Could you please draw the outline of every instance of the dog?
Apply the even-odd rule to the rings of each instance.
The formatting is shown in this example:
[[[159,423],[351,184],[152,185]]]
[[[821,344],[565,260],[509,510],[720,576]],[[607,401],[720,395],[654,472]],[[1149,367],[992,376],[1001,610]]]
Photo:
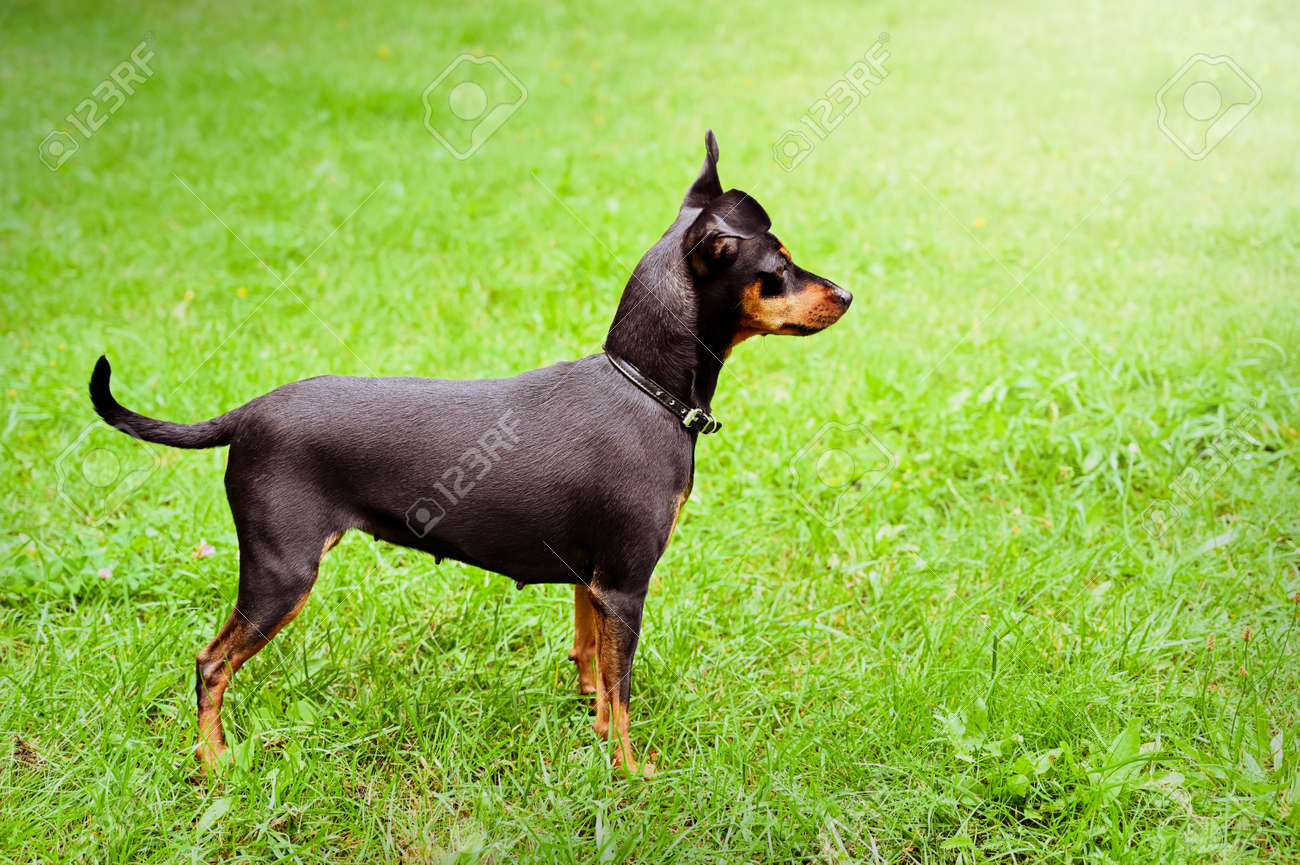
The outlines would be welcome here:
[[[671,226],[640,260],[624,290],[601,353],[499,379],[465,380],[323,376],[289,383],[217,417],[189,425],[154,419],[126,409],[110,393],[110,363],[101,355],[90,379],[90,396],[100,418],[133,437],[177,448],[230,447],[225,484],[240,549],[238,598],[228,622],[196,658],[198,761],[209,772],[226,749],[220,711],[232,675],[302,611],[324,556],[349,530],[505,575],[519,584],[573,584],[575,637],[569,658],[577,664],[580,693],[594,697],[595,732],[613,743],[612,763],[628,773],[652,773],[652,764],[638,765],[628,734],[631,674],[648,586],[692,489],[696,438],[719,431],[711,406],[724,360],[739,342],[760,334],[809,335],[838,321],[853,298],[836,284],[795,265],[760,203],[740,190],[723,191],[717,174],[718,144],[709,129],[704,166],[690,187]]]

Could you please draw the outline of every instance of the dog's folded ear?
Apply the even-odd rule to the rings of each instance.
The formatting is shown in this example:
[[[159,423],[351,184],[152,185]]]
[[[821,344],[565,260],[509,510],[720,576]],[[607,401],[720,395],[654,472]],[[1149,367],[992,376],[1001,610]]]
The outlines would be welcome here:
[[[708,129],[705,136],[706,152],[706,159],[701,172],[688,191],[682,205],[682,209],[691,208],[703,208],[723,193],[716,167],[719,156],[719,150],[716,138],[712,130]]]
[[[710,273],[717,273],[733,262],[739,250],[739,241],[759,235],[771,228],[770,218],[759,203],[743,191],[732,189],[711,200],[683,235],[682,252],[695,274],[702,277]]]

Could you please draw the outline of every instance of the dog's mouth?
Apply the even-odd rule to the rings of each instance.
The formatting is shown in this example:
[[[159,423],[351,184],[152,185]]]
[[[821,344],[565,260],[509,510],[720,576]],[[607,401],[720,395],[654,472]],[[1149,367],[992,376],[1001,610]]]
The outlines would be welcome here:
[[[790,321],[783,321],[777,331],[789,335],[804,336],[817,333],[836,323],[843,315],[847,309],[848,303],[837,303],[833,305],[827,304],[821,304],[808,311],[800,320]]]
[[[836,323],[848,309],[853,296],[843,289],[832,284],[824,284],[819,299],[803,310],[798,320],[783,322],[777,332],[802,336],[817,333]]]
[[[765,297],[761,293],[762,281],[750,285],[740,304],[740,321],[732,345],[751,336],[763,334],[801,336],[816,334],[837,322],[849,307],[852,298],[849,293],[832,284],[817,284],[816,289]]]

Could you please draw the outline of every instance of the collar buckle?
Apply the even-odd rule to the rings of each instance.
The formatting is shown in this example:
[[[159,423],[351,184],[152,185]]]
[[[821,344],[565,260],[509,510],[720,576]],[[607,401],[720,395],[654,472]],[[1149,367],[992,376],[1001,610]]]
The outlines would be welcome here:
[[[618,358],[606,351],[605,356],[615,368],[638,388],[676,416],[687,430],[706,435],[716,433],[723,427],[710,413],[699,408],[693,408],[687,403],[674,397],[653,380],[646,376],[631,363]]]
[[[706,435],[718,432],[722,425],[713,416],[698,408],[691,408],[682,419],[682,423],[685,428]]]

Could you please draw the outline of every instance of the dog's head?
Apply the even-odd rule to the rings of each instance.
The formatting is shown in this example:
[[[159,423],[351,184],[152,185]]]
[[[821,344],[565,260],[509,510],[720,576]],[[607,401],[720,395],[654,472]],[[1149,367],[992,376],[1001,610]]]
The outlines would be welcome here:
[[[850,305],[853,296],[835,283],[795,265],[787,248],[770,232],[771,222],[763,207],[747,193],[736,189],[723,192],[717,173],[719,148],[711,129],[706,134],[706,159],[700,174],[689,189],[682,204],[681,215],[689,217],[698,210],[681,239],[681,249],[697,293],[702,322],[708,322],[711,330],[728,330],[731,335],[728,348],[749,337],[766,334],[807,335],[822,330],[838,321]]]

